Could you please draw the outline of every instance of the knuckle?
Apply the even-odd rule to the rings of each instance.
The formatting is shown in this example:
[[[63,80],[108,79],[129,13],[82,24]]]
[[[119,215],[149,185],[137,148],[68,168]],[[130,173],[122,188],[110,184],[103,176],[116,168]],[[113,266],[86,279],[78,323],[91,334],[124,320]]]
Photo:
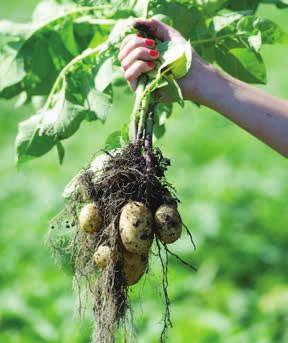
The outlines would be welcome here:
[[[159,22],[160,21],[156,18],[151,18],[150,21],[151,24],[158,24]]]
[[[130,41],[134,38],[134,35],[132,34],[130,34],[126,36],[124,40],[126,43]]]
[[[125,58],[126,53],[125,52],[124,48],[120,50],[118,56],[119,61],[122,63],[122,62]]]
[[[129,63],[128,62],[124,60],[121,65],[124,71],[126,71],[129,67]]]
[[[153,28],[154,28],[160,25],[161,23],[158,19],[154,18],[152,18],[151,20],[150,18],[150,23]]]
[[[134,79],[133,74],[131,72],[127,71],[124,73],[124,75],[125,79],[129,82],[132,82]]]
[[[138,75],[140,75],[145,72],[147,71],[146,62],[142,61],[137,61],[139,62],[136,62],[135,70]]]
[[[134,35],[132,34],[130,34],[126,36],[123,40],[121,45],[121,49],[123,49],[126,44],[130,42]]]
[[[137,59],[138,58],[143,57],[143,56],[145,53],[145,49],[142,47],[137,47],[136,49],[135,47],[134,53]]]
[[[138,42],[138,37],[135,35],[133,35],[130,40],[130,44],[132,48],[133,47],[137,46]]]
[[[142,61],[138,61],[137,63],[139,64],[137,66],[139,70],[145,70],[146,68],[146,62]]]

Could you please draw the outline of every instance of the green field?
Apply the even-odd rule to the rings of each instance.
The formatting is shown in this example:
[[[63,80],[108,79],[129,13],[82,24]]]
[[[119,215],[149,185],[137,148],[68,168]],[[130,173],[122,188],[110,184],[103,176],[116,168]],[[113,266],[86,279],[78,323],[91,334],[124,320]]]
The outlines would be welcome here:
[[[175,185],[182,201],[181,212],[186,223],[192,230],[198,249],[193,252],[185,235],[173,249],[200,269],[194,274],[171,258],[169,277],[172,316],[174,327],[169,332],[169,343],[288,343],[288,213],[287,209],[288,189],[288,164],[286,160],[217,114],[209,110],[188,105],[182,110],[178,110],[167,125],[167,135],[158,143],[172,163],[168,178]],[[0,342],[11,343],[88,343],[91,327],[89,320],[79,320],[75,313],[75,301],[71,285],[71,276],[62,272],[53,262],[44,242],[48,222],[63,206],[62,191],[65,185],[78,170],[89,161],[93,153],[103,146],[106,134],[115,130],[129,115],[132,105],[132,97],[125,94],[118,94],[113,114],[104,126],[98,123],[84,123],[79,133],[65,143],[67,154],[63,166],[58,165],[56,151],[52,151],[49,155],[15,169],[14,141],[17,130],[17,124],[31,113],[31,107],[14,109],[14,102],[0,101],[0,265]],[[153,343],[159,341],[163,306],[159,263],[155,260],[151,267],[151,273],[130,291],[134,306],[137,342]],[[287,56],[288,47],[265,48],[264,55],[268,68],[268,85],[264,88],[276,95],[288,98]],[[28,19],[37,0],[16,0],[8,2],[0,0],[0,18],[23,20]],[[288,10],[278,11],[268,5],[260,8],[262,15],[272,19],[287,29]]]

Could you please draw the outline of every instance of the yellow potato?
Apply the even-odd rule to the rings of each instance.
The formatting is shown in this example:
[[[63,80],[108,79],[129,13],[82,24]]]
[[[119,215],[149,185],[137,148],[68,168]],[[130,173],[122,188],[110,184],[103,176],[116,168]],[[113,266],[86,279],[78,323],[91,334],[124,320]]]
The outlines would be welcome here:
[[[129,251],[125,251],[123,252],[122,261],[122,272],[123,276],[126,281],[128,286],[130,286],[136,284],[141,278],[144,274],[147,268],[148,264],[148,256],[144,254],[141,255],[128,252]]]
[[[94,259],[95,263],[98,268],[104,269],[108,266],[112,259],[112,251],[110,247],[108,246],[99,246],[94,255]]]
[[[153,219],[152,215],[150,211],[144,204],[137,202],[130,202],[123,207],[120,217],[119,227],[121,239],[126,250],[132,253],[143,254],[147,254],[152,243],[153,239],[153,234],[152,225]]]
[[[97,207],[94,203],[92,203],[85,205],[81,210],[79,216],[79,220],[80,228],[84,231],[88,233],[93,233],[98,232],[101,228],[103,224],[103,218],[100,212]]]
[[[156,232],[159,239],[164,243],[168,244],[173,243],[180,238],[182,231],[182,223],[181,218],[178,211],[176,207],[171,205],[166,205],[164,204],[159,207],[155,214]]]

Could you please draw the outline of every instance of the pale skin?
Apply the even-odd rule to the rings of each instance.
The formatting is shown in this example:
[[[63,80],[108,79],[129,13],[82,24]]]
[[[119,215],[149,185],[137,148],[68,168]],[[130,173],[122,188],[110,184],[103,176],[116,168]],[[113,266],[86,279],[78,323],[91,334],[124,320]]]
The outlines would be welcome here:
[[[273,96],[253,86],[247,84],[227,75],[206,62],[193,50],[193,60],[191,68],[188,74],[182,79],[178,80],[179,85],[186,100],[193,100],[214,110],[223,115],[284,156],[288,158],[288,101]],[[160,56],[155,49],[155,41],[150,39],[146,39],[138,35],[130,35],[125,38],[120,49],[119,58],[127,80],[134,90],[137,85],[137,80],[143,73],[147,73],[155,68],[155,61]],[[138,24],[145,25],[155,37],[162,41],[172,40],[185,43],[185,39],[174,29],[155,19],[148,20],[136,20]],[[162,98],[167,101],[164,93]]]

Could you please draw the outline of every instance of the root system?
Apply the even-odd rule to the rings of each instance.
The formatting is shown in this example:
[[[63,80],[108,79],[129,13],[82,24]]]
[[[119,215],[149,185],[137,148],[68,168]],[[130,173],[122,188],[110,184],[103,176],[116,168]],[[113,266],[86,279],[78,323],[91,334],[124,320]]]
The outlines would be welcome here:
[[[121,253],[124,249],[121,240],[118,228],[119,216],[124,205],[130,201],[137,201],[146,205],[153,215],[162,204],[173,204],[177,206],[178,201],[173,188],[165,179],[165,173],[170,163],[169,159],[164,158],[159,149],[155,149],[149,153],[149,169],[147,165],[147,157],[138,144],[130,144],[125,148],[112,153],[107,153],[109,157],[103,166],[100,173],[95,173],[88,168],[83,171],[77,181],[77,190],[71,198],[65,213],[69,213],[70,221],[76,225],[73,238],[69,244],[66,241],[67,249],[71,249],[71,265],[73,266],[74,282],[79,294],[80,311],[84,309],[82,293],[81,289],[83,288],[93,295],[94,305],[95,326],[93,343],[106,343],[115,342],[117,329],[125,327],[127,314],[130,309],[128,298],[128,286],[121,272]],[[99,233],[88,234],[82,231],[77,224],[79,209],[87,200],[95,202],[103,217],[103,228]],[[161,263],[163,274],[163,291],[165,303],[164,320],[161,342],[164,342],[167,328],[172,325],[170,315],[168,291],[168,253],[178,257],[185,265],[190,265],[168,249],[166,245],[156,239],[157,252]],[[97,274],[93,257],[94,253],[100,245],[108,245],[114,254],[108,267]],[[59,222],[59,217],[50,224],[55,228]],[[55,243],[50,238],[50,244],[55,249]]]

